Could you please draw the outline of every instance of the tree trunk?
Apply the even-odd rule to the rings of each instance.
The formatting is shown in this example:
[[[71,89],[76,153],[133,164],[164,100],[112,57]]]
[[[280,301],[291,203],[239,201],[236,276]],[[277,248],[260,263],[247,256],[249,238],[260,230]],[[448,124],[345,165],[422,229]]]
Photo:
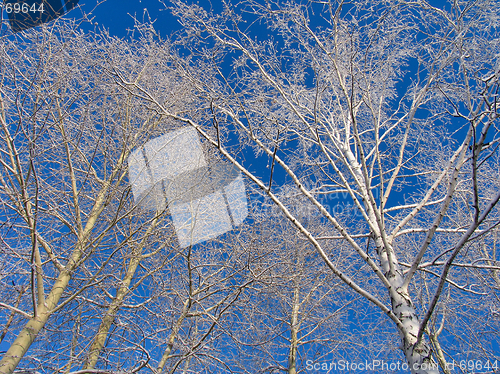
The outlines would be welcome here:
[[[44,304],[38,306],[37,315],[30,319],[29,321],[19,334],[0,362],[0,374],[12,374],[22,358],[26,353],[40,331],[44,326],[51,314],[53,309],[57,306],[59,300],[67,286],[71,277],[69,272],[67,271],[60,274],[52,290],[46,300]]]

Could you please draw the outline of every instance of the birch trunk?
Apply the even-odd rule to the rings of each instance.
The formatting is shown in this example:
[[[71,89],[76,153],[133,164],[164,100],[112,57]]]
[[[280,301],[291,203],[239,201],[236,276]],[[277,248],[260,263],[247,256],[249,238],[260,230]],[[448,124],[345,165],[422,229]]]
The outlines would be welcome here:
[[[111,186],[109,181],[100,192],[97,198],[84,230],[76,245],[71,257],[66,266],[60,273],[44,303],[38,306],[37,315],[31,318],[18,335],[0,362],[0,374],[9,374],[13,373],[15,369],[34,341],[42,328],[43,328],[57,306],[62,295],[66,289],[71,279],[71,274],[78,265],[82,257],[83,253],[91,232],[104,208],[108,192]],[[113,180],[116,175],[118,169],[117,167],[109,180]],[[123,154],[118,165],[126,158]]]
[[[142,254],[149,234],[152,232],[157,225],[159,219],[159,215],[157,215],[146,232],[145,236],[139,245],[134,248],[131,254],[131,258],[127,267],[126,275],[122,281],[116,295],[104,316],[93,343],[90,349],[87,363],[84,368],[87,370],[95,368],[100,354],[103,348],[111,326],[115,318],[118,311],[122,305],[126,296],[128,295],[130,291],[129,287],[142,258]]]
[[[362,193],[369,224],[374,236],[377,252],[382,269],[390,285],[388,290],[391,300],[392,310],[396,316],[401,322],[401,327],[399,332],[402,340],[402,348],[409,366],[413,374],[439,374],[438,365],[432,360],[430,347],[427,341],[422,338],[417,345],[417,338],[420,327],[419,319],[409,294],[405,285],[405,280],[392,245],[385,232],[385,228],[383,224],[383,217],[377,217],[377,213],[370,202],[374,202],[373,196],[371,196],[369,187],[364,184],[365,179],[362,172],[362,167],[356,159],[350,148],[339,145]]]
[[[171,356],[171,352],[172,350],[179,331],[190,309],[191,305],[191,299],[189,298],[184,302],[182,311],[173,328],[170,335],[167,343],[167,347],[157,367],[157,374],[161,374],[168,360]]]
[[[125,278],[122,280],[121,285],[116,295],[103,318],[93,343],[90,349],[87,363],[84,368],[87,370],[94,369],[97,363],[100,354],[103,348],[111,326],[116,317],[117,313],[122,305],[125,298],[129,293],[129,287],[133,277],[140,262],[140,258],[142,251],[134,251],[134,252],[128,266]]]
[[[298,317],[300,309],[300,304],[299,299],[300,291],[298,282],[295,280],[292,310],[291,321],[291,337],[289,354],[288,365],[288,374],[296,374],[297,372],[296,368],[297,364],[298,335],[299,325]]]

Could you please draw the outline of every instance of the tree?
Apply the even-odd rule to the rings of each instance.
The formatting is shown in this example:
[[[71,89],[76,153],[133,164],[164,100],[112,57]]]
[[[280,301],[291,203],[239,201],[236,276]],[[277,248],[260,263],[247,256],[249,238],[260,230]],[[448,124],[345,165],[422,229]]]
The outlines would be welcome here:
[[[180,127],[142,99],[135,97],[121,81],[130,80],[129,85],[143,84],[168,107],[177,111],[190,106],[191,84],[173,71],[168,43],[157,38],[150,29],[138,27],[141,37],[134,42],[115,39],[104,33],[82,33],[75,22],[63,21],[52,26],[3,37],[0,43],[0,145],[1,269],[2,347],[8,346],[0,364],[0,373],[12,373],[19,366],[25,369],[65,373],[76,372],[136,372],[142,369],[157,373],[206,361],[204,347],[211,340],[218,322],[242,293],[249,281],[241,278],[240,256],[243,246],[234,245],[231,252],[226,249],[230,242],[210,242],[195,247],[180,248],[166,208],[154,210],[144,209],[134,201],[128,176],[127,160],[131,152],[148,140]]]
[[[176,112],[165,107],[145,88],[135,84],[134,89],[163,114],[192,126],[264,192],[298,230],[309,240],[332,273],[394,323],[407,364],[413,373],[421,373],[450,372],[450,365],[459,363],[456,353],[491,363],[499,358],[488,332],[498,329],[498,321],[489,317],[498,309],[498,256],[496,252],[499,218],[499,106],[498,93],[500,72],[498,2],[454,2],[438,8],[426,2],[324,2],[306,4],[273,2],[228,4],[222,14],[213,14],[198,6],[177,1],[173,10],[186,30],[183,44],[191,50],[189,59],[178,59],[179,71],[196,86],[199,103],[195,111]],[[318,212],[325,231],[335,232],[325,237],[293,212],[300,207]],[[357,214],[345,217],[332,209],[325,197],[342,194]],[[251,150],[268,158],[268,172],[256,171],[243,155]],[[351,256],[337,264],[335,246],[348,245]],[[472,340],[467,337],[471,330],[453,321],[475,321]],[[349,261],[354,254],[359,261],[353,270]],[[285,172],[286,179],[273,180],[277,172]]]
[[[58,20],[55,25],[1,38],[0,67],[0,142],[1,270],[2,346],[9,346],[0,364],[0,372],[11,373],[17,368],[66,373],[139,372],[249,373],[304,372],[340,360],[404,360],[413,373],[451,372],[468,359],[492,366],[498,358],[498,300],[499,151],[498,2],[451,3],[439,9],[425,2],[378,2],[258,3],[249,1],[230,5],[218,14],[177,1],[171,9],[184,26],[183,32],[164,42],[150,25],[137,24],[137,40],[118,40],[100,32],[83,34],[74,23]],[[127,156],[148,141],[184,125],[199,131],[206,157],[216,163],[231,162],[245,175],[252,212],[242,227],[203,244],[185,248],[179,247],[167,208],[146,211],[133,199],[128,173]]]

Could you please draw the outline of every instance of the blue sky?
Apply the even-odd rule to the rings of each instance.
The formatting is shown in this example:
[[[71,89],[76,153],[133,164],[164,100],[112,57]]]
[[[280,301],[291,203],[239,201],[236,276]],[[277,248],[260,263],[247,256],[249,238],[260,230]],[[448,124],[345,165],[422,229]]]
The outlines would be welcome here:
[[[98,29],[105,29],[109,31],[110,35],[125,38],[134,26],[134,17],[140,21],[148,22],[149,19],[154,22],[155,29],[165,38],[173,32],[179,30],[181,26],[177,21],[159,0],[108,0],[93,10],[93,22]],[[80,9],[76,9],[70,12],[67,17],[79,18],[82,9],[85,13],[90,13],[96,5],[99,0],[80,0]],[[213,4],[206,0],[196,2],[207,9],[212,9],[216,12],[222,8],[222,1],[214,1]],[[442,5],[444,1],[430,1],[435,5]]]
[[[126,37],[129,30],[133,28],[134,24],[134,17],[141,21],[147,22],[149,17],[154,23],[155,28],[164,38],[180,28],[180,24],[165,6],[169,6],[169,1],[151,0],[106,0],[96,7],[96,5],[103,0],[79,0],[79,6],[84,12],[89,13],[95,8],[93,12],[94,20],[100,28],[108,29],[111,35],[121,37]],[[224,3],[220,0],[207,0],[189,1],[188,2],[198,4],[207,10],[211,9],[215,13],[222,9]],[[443,7],[447,2],[444,0],[431,0],[427,1],[434,6]],[[67,14],[68,17],[78,17],[80,10],[76,9]]]
[[[97,0],[80,0],[77,8],[68,13],[65,17],[74,18],[79,18],[82,10],[88,14],[92,12],[94,17],[93,21],[99,26],[99,29],[106,28],[112,36],[126,37],[129,30],[133,28],[134,24],[133,16],[139,20],[147,22],[149,18],[154,21],[155,28],[165,37],[173,31],[178,30],[180,26],[179,24],[165,7],[159,0],[109,0],[105,1]],[[222,6],[222,2],[217,1],[213,7],[208,0],[202,0],[199,4],[206,8],[211,8],[216,10]],[[4,9],[3,16],[4,21],[8,19],[6,11]],[[26,3],[31,4],[34,0],[27,0]],[[99,2],[101,4],[96,7]]]
[[[134,24],[133,16],[140,20],[148,21],[148,15],[154,22],[155,29],[159,31],[162,36],[165,37],[174,31],[179,30],[180,26],[178,22],[165,7],[169,1],[164,1],[165,5],[159,0],[107,0],[98,6],[93,13],[95,17],[94,21],[101,27],[108,29],[111,35],[122,37],[127,36],[127,29],[131,29]],[[188,1],[199,5],[206,9],[210,9],[216,12],[222,9],[223,2],[220,0],[208,1],[210,0],[200,0],[198,1]],[[80,0],[79,6],[86,12],[90,12],[97,4],[99,0]],[[429,3],[433,5],[442,7],[447,2],[443,0],[430,0]],[[74,10],[68,16],[77,16],[79,10]]]
[[[149,18],[154,22],[155,29],[160,33],[162,37],[166,37],[175,31],[179,30],[180,26],[178,22],[159,0],[108,0],[98,6],[93,13],[95,17],[94,20],[100,28],[106,28],[112,36],[127,37],[128,31],[134,27],[134,16],[137,20],[147,22]],[[97,4],[98,0],[80,0],[80,5],[82,10],[87,13],[91,11]],[[196,2],[205,8],[211,8],[216,11],[222,7],[222,1],[214,1],[214,4],[207,0],[203,0]],[[73,13],[77,17],[79,10],[74,10],[69,16]],[[169,2],[164,2],[167,6]]]

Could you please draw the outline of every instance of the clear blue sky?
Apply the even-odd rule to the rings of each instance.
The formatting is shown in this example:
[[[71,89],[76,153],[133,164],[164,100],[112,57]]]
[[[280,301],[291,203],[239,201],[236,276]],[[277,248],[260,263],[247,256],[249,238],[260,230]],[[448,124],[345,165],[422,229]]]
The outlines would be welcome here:
[[[94,22],[97,22],[98,26],[108,29],[111,35],[121,37],[127,36],[127,29],[132,29],[134,24],[133,15],[139,20],[148,21],[148,15],[154,22],[155,29],[164,37],[168,36],[174,31],[179,30],[180,25],[165,6],[169,6],[169,1],[165,0],[164,4],[159,0],[107,0],[98,6],[93,13],[95,17]],[[196,3],[207,10],[210,9],[216,13],[222,9],[222,0],[200,0],[196,1],[192,0],[186,2]],[[79,5],[86,13],[90,12],[100,0],[80,0]],[[443,7],[448,2],[445,0],[428,0],[428,2],[434,6]],[[75,9],[67,15],[77,17],[79,10]]]
[[[176,19],[171,15],[170,11],[166,9],[165,5],[169,5],[167,0],[164,5],[158,0],[108,0],[98,6],[93,13],[95,17],[94,21],[99,27],[109,30],[110,34],[114,36],[123,37],[127,36],[127,30],[133,28],[134,24],[133,16],[140,21],[148,22],[148,16],[154,23],[155,29],[164,37],[168,36],[174,31],[179,30],[180,25]],[[212,3],[207,0],[202,0],[195,2],[207,9],[213,8],[216,11],[222,8],[222,2],[218,0]],[[91,11],[96,5],[99,0],[80,0],[80,7],[87,13]],[[75,10],[67,15],[78,17],[79,10]]]

